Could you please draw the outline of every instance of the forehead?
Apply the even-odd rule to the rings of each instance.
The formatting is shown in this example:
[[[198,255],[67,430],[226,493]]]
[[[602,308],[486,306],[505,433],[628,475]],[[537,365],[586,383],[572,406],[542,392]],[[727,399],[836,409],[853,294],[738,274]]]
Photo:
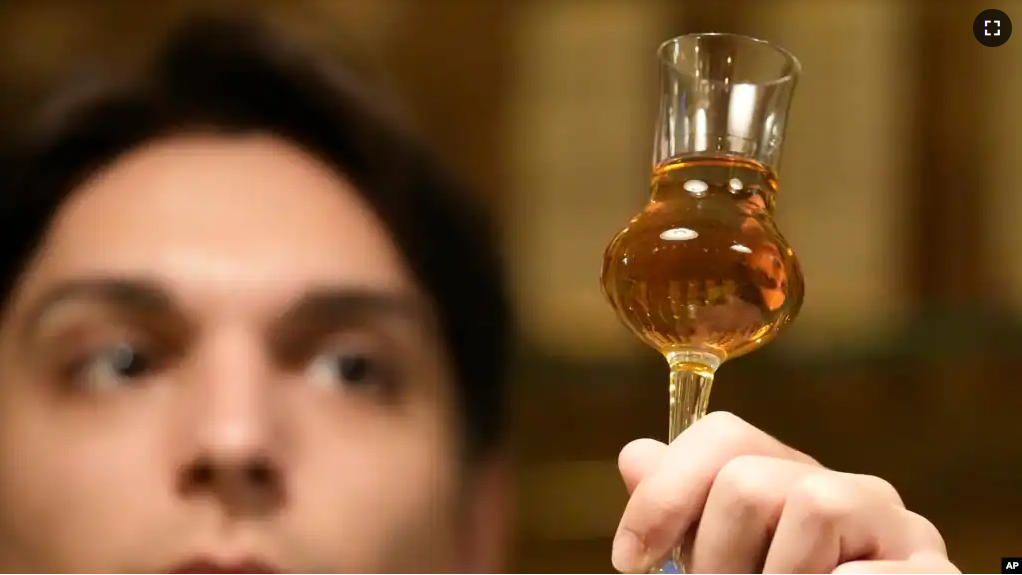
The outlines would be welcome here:
[[[234,136],[194,135],[158,140],[125,154],[82,184],[59,211],[36,261],[26,275],[25,292],[51,282],[93,276],[141,277],[162,281],[180,297],[213,299],[235,305],[272,305],[308,289],[340,286],[398,292],[412,292],[412,283],[385,227],[344,177],[287,141],[265,135]]]

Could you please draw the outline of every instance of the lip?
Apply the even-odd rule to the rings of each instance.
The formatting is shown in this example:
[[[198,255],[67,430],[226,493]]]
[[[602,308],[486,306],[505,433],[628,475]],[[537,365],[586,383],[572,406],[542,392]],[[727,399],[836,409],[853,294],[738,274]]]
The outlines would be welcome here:
[[[167,572],[169,573],[180,574],[261,574],[282,573],[283,571],[265,561],[253,558],[247,558],[239,560],[220,560],[208,558],[199,558],[183,563]]]

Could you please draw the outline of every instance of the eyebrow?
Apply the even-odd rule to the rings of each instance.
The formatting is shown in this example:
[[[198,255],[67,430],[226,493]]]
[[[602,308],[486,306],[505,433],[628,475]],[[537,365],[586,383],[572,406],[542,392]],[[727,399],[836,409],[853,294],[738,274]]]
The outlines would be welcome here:
[[[302,332],[328,330],[341,324],[389,317],[414,326],[422,330],[424,334],[432,334],[436,328],[433,317],[421,298],[399,293],[376,290],[369,288],[344,287],[317,289],[306,292],[277,318],[272,326],[274,331]],[[91,301],[141,314],[152,315],[173,314],[178,308],[174,299],[158,282],[143,279],[111,278],[80,279],[65,281],[47,291],[28,311],[24,325],[27,336],[53,308],[78,300]]]
[[[284,333],[329,331],[341,325],[382,319],[395,320],[419,330],[422,335],[431,336],[436,328],[434,318],[421,298],[399,293],[356,288],[312,290],[306,293],[285,311],[273,324],[271,333]]]
[[[90,301],[148,314],[161,314],[171,312],[175,307],[173,299],[164,289],[155,282],[135,279],[109,278],[89,278],[72,280],[63,282],[50,289],[34,303],[27,313],[24,323],[25,336],[30,334],[51,310],[72,301],[81,300]]]

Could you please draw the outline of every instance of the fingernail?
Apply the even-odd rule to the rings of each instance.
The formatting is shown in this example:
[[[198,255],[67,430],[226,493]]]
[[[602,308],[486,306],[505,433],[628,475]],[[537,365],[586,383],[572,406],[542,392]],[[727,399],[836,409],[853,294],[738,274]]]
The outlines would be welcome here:
[[[633,532],[622,530],[616,535],[612,547],[612,563],[615,569],[622,573],[642,573],[648,560],[645,548],[640,539]]]

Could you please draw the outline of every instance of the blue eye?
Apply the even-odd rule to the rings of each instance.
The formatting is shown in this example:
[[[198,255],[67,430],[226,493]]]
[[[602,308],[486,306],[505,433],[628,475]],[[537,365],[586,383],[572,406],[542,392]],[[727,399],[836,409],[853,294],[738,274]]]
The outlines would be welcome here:
[[[75,378],[87,384],[100,387],[119,386],[144,377],[151,372],[153,365],[149,358],[132,345],[124,343],[120,343],[102,349],[98,352],[91,355],[79,363],[75,370]]]
[[[378,362],[366,354],[354,353],[328,353],[316,357],[310,366],[313,376],[318,382],[332,386],[338,386],[364,387],[385,383],[385,374]]]

